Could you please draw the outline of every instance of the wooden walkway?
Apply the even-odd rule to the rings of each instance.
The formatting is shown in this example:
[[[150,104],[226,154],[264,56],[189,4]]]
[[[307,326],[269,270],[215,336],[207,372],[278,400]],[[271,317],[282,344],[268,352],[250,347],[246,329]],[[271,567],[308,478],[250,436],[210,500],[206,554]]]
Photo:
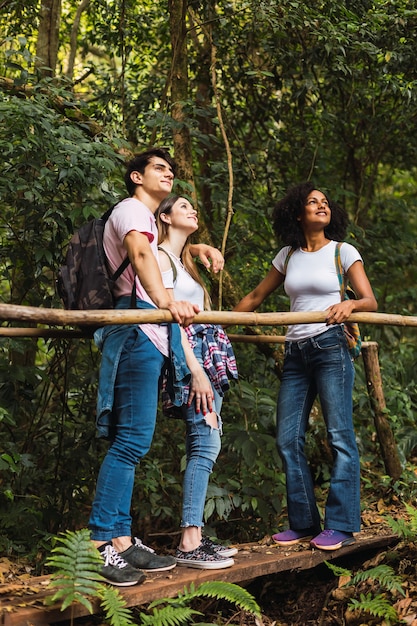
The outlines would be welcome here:
[[[275,545],[244,544],[239,546],[239,553],[234,557],[235,563],[233,567],[223,570],[200,570],[183,567],[178,567],[170,571],[148,576],[143,584],[120,590],[128,607],[145,605],[158,598],[175,596],[192,583],[197,587],[200,583],[210,580],[221,580],[243,585],[256,578],[281,572],[307,570],[315,567],[321,563],[363,551],[375,551],[396,543],[399,539],[393,534],[372,535],[365,531],[357,535],[355,544],[332,552],[307,549],[305,544],[283,548]],[[24,583],[18,582],[0,584],[0,626],[49,626],[70,619],[71,609],[61,612],[57,606],[46,608],[43,600],[52,593],[47,589],[49,577],[45,576],[31,579]],[[88,615],[86,609],[77,603],[74,607],[74,619]],[[94,602],[94,611],[100,613],[99,602]]]

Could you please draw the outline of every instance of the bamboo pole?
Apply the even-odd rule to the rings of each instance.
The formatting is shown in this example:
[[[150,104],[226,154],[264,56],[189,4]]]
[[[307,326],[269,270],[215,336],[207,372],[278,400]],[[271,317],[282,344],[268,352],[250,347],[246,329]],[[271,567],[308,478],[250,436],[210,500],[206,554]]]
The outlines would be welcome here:
[[[56,329],[46,328],[24,327],[6,327],[0,327],[0,337],[29,337],[52,338],[91,338],[92,334],[88,331],[69,329]],[[255,335],[233,334],[228,333],[228,337],[232,343],[259,343],[284,344],[286,339],[285,335]],[[362,348],[374,342],[362,341]]]
[[[0,320],[7,321],[18,321],[63,326],[69,325],[94,326],[101,326],[113,324],[156,323],[168,323],[173,321],[171,313],[164,309],[112,309],[106,310],[72,311],[57,309],[50,309],[0,303]],[[197,323],[210,323],[226,325],[244,325],[248,326],[301,324],[306,323],[318,323],[326,320],[326,311],[296,313],[286,312],[259,313],[251,312],[217,311],[204,311],[197,314],[193,321]],[[359,312],[354,313],[349,317],[350,321],[373,324],[417,327],[417,317],[382,313]]]
[[[380,369],[378,355],[378,344],[375,342],[370,342],[362,349],[362,355],[366,377],[369,397],[374,417],[374,422],[378,439],[380,444],[382,457],[387,474],[396,481],[401,476],[402,468],[394,436],[386,416],[386,406]]]
[[[88,331],[69,329],[57,329],[29,327],[11,327],[5,326],[0,328],[0,337],[29,337],[52,338],[91,338],[92,334]],[[285,340],[285,336],[281,335],[254,335],[232,334],[227,333],[231,342],[250,343],[275,343],[284,344]],[[364,341],[362,345],[366,343]]]
[[[87,332],[79,330],[69,329],[56,329],[46,328],[24,327],[0,327],[0,337],[29,337],[52,338],[91,338],[92,336],[91,332]]]
[[[228,333],[228,336],[231,342],[250,343],[268,343],[275,344],[273,343],[283,344],[285,343],[286,337],[283,335],[254,335],[232,334]],[[362,341],[362,347],[366,347],[368,345],[373,342]]]

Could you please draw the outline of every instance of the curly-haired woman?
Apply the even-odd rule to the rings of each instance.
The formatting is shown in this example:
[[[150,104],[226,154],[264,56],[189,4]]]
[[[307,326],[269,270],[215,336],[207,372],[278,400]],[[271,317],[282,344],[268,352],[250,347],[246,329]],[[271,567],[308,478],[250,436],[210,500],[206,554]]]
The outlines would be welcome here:
[[[287,507],[290,529],[272,536],[279,545],[286,546],[310,539],[313,547],[325,550],[334,550],[354,542],[353,533],[360,531],[360,466],[352,419],[352,394],[354,378],[354,368],[346,340],[343,325],[352,312],[377,310],[377,303],[363,266],[362,258],[356,248],[346,242],[340,246],[340,257],[343,271],[357,295],[357,300],[341,300],[340,286],[335,259],[337,242],[345,238],[348,221],[347,212],[309,182],[295,185],[276,206],[273,215],[273,230],[284,245],[273,260],[271,268],[265,278],[235,306],[235,311],[253,311],[276,289],[283,284],[293,312],[326,311],[326,322],[289,325],[286,336],[284,364],[277,405],[277,447],[283,462],[286,477]],[[305,435],[312,406],[318,395],[327,429],[328,440],[333,456],[333,464],[325,510],[323,531],[315,497],[312,477],[305,453]]]

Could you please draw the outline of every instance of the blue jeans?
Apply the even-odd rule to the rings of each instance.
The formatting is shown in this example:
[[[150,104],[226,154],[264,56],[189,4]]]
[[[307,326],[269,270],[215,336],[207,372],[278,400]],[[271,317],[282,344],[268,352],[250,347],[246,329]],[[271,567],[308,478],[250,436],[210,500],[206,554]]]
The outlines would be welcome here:
[[[183,484],[183,495],[181,527],[195,526],[200,527],[204,526],[203,519],[206,496],[209,478],[221,448],[221,421],[220,414],[222,399],[212,385],[214,397],[213,409],[218,414],[218,428],[214,428],[208,424],[202,412],[196,414],[194,401],[190,407],[184,406],[182,410],[186,425],[186,466]],[[202,343],[200,338],[196,337],[197,344],[194,349],[194,353],[201,366],[202,364]]]
[[[334,326],[320,335],[296,342],[286,342],[283,372],[278,399],[277,416],[277,447],[283,462],[286,475],[287,505],[290,529],[297,530],[310,528],[320,533],[320,517],[316,502],[312,477],[305,454],[305,435],[311,410],[315,397],[319,396],[333,458],[333,465],[328,496],[325,509],[324,528],[354,533],[360,530],[360,466],[352,419],[352,396],[354,377],[354,366],[348,351],[342,326]]]
[[[143,332],[139,328],[134,327],[124,346],[120,359],[115,383],[113,412],[117,417],[115,436],[101,466],[97,482],[95,498],[92,507],[89,526],[93,540],[104,541],[123,536],[131,536],[132,519],[130,512],[136,467],[140,460],[149,451],[155,428],[159,390],[159,381],[165,358]]]

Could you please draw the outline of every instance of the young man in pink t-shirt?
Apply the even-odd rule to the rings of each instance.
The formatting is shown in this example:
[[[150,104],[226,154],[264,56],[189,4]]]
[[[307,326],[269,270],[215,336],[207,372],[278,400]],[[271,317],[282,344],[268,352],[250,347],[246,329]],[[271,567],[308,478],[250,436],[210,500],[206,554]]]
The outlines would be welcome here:
[[[100,469],[89,524],[92,540],[103,556],[104,564],[101,572],[108,582],[118,586],[128,586],[143,582],[145,575],[142,570],[155,572],[169,570],[177,564],[172,556],[159,556],[131,535],[132,518],[130,512],[136,465],[149,449],[152,441],[155,425],[159,392],[158,382],[169,352],[167,325],[151,324],[134,325],[105,327],[96,333],[96,341],[102,352],[97,412],[99,421],[103,414],[111,428],[111,444]],[[104,246],[111,270],[115,271],[127,254],[131,263],[117,281],[115,292],[117,308],[130,299],[134,282],[138,306],[168,309],[177,323],[185,327],[191,322],[199,308],[186,301],[174,301],[163,285],[157,258],[157,232],[154,215],[161,201],[171,193],[175,172],[175,163],[165,149],[154,148],[138,155],[127,164],[125,181],[129,196],[115,206],[106,224],[104,234]],[[192,253],[215,271],[222,268],[223,258],[216,249],[201,244],[194,246]]]

